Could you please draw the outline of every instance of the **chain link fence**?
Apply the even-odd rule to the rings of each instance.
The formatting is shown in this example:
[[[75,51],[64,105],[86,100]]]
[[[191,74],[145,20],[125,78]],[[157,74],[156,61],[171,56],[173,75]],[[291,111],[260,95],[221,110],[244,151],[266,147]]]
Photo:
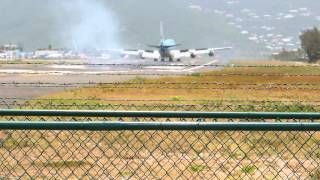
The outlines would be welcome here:
[[[185,131],[119,131],[113,132],[103,131],[99,132],[77,131],[6,131],[3,138],[0,153],[2,161],[0,165],[0,178],[56,178],[61,179],[74,178],[81,179],[85,178],[92,179],[188,179],[194,178],[217,179],[223,179],[227,178],[234,179],[291,179],[320,178],[320,171],[319,132],[249,132],[197,131],[193,132]]]
[[[1,159],[0,168],[0,178],[25,179],[49,178],[66,179],[205,179],[320,179],[320,125],[316,119],[320,119],[320,114],[310,113],[301,114],[265,113],[170,113],[142,112],[138,113],[128,112],[121,112],[49,111],[1,111],[0,117],[14,113],[13,120],[27,117],[31,120],[38,115],[50,120],[60,118],[61,122],[38,122],[24,121],[0,122],[0,155]],[[87,118],[111,118],[113,121],[101,121],[89,122],[79,121]],[[144,118],[151,119],[157,122],[119,122],[134,117],[137,121]],[[264,123],[250,122],[258,119],[263,119]],[[174,122],[178,119],[184,119],[188,122]],[[286,121],[292,119],[289,123],[280,123],[275,121]],[[195,119],[202,119],[202,122],[190,122]],[[211,122],[207,119],[214,119],[218,122]],[[159,122],[165,119],[171,122]]]

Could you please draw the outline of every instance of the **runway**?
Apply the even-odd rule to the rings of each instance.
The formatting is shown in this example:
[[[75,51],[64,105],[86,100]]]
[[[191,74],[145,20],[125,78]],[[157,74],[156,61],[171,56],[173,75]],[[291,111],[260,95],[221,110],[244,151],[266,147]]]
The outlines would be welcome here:
[[[41,64],[0,64],[0,83],[10,82],[25,83],[39,83],[43,82],[50,83],[89,83],[87,82],[96,83],[101,83],[120,82],[128,80],[138,76],[149,78],[159,77],[160,75],[181,74],[186,74],[211,70],[214,70],[210,67],[205,67],[208,65],[218,63],[219,61],[215,59],[190,59],[180,62],[155,62],[152,60],[139,60],[121,60],[105,61],[104,63],[98,62],[84,62],[90,65],[75,65],[55,63],[53,62]],[[47,94],[66,90],[63,88],[25,87],[1,86],[0,97],[30,98],[42,96]],[[102,65],[107,64],[116,63],[112,65]],[[146,76],[151,74],[155,76]],[[94,63],[100,64],[95,66]]]
[[[212,60],[209,62],[197,62],[197,64],[193,63],[186,64],[184,63],[175,63],[163,62],[159,63],[141,62],[138,63],[134,62],[125,64],[121,64],[117,65],[116,63],[109,65],[110,63],[106,64],[100,63],[96,65],[94,64],[87,65],[57,64],[50,65],[46,64],[35,64],[37,65],[29,64],[0,65],[0,75],[6,75],[10,74],[15,75],[33,75],[37,74],[44,75],[49,75],[82,74],[88,74],[92,75],[97,74],[102,75],[100,74],[122,73],[140,73],[161,72],[165,72],[188,73],[188,72],[192,73],[196,71],[200,71],[204,69],[208,65],[214,64],[220,62],[217,60]]]

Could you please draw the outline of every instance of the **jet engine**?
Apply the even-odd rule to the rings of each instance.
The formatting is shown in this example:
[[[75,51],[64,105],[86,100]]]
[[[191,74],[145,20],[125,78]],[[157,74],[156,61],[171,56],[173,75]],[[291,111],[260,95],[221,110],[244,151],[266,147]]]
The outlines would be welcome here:
[[[120,54],[120,58],[124,59],[128,57],[128,55],[124,54]]]
[[[196,58],[196,55],[193,53],[191,53],[190,56],[192,58]]]
[[[190,58],[194,58],[192,59],[196,58],[196,52],[197,51],[193,50],[188,51],[190,52]]]
[[[213,57],[215,55],[213,51],[209,51],[208,55],[211,57]]]
[[[139,50],[138,55],[141,59],[145,59],[144,55],[144,51],[140,51]]]

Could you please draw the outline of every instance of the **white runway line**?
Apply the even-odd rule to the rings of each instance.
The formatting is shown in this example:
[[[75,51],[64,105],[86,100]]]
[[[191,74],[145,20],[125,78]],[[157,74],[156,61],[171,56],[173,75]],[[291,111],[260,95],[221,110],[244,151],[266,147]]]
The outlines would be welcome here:
[[[64,70],[40,70],[20,69],[0,69],[0,73],[7,74],[11,74],[32,75],[58,75],[73,74],[78,75],[85,74],[89,75],[102,74],[106,74],[120,73],[118,74],[125,73],[133,73],[150,71],[151,72],[192,72],[195,70],[203,68],[208,65],[210,65],[218,62],[218,60],[215,60],[208,63],[194,67],[188,68],[189,67],[169,66],[149,66],[139,70],[135,69],[129,70],[108,70],[110,69],[95,71],[90,70],[86,71],[76,71],[78,70],[82,70],[87,68],[86,66],[78,65],[60,65],[48,66],[51,68],[66,69]]]
[[[0,70],[0,73],[32,73],[33,71],[32,70],[20,69],[3,69],[5,70]]]
[[[86,69],[86,67],[82,65],[52,65],[47,67],[50,67],[48,68],[59,69]]]
[[[106,74],[106,75],[114,73],[129,73],[133,71],[117,70],[119,71],[61,71],[57,70],[57,71],[52,70],[44,71],[33,70],[17,69],[7,69],[5,70],[0,70],[0,74],[3,73],[8,74],[12,74],[29,75],[62,75],[71,74],[78,75],[85,74],[89,75],[102,74]]]
[[[114,73],[119,74],[131,73],[136,72],[144,72],[142,71],[138,71],[132,70],[134,71],[120,70],[116,70],[112,71],[91,71],[75,72],[69,74],[77,74],[82,75],[80,74],[93,75],[99,75],[104,74],[102,75],[116,74]]]
[[[151,66],[149,67],[143,67],[146,69],[153,69],[168,70],[181,70],[185,67],[181,67],[167,66]]]
[[[212,61],[208,63],[198,66],[190,68],[180,67],[164,66],[156,66],[144,67],[144,69],[153,70],[157,71],[158,72],[187,72],[185,71],[189,72],[193,72],[195,70],[203,68],[208,65],[210,65],[218,62],[218,60],[213,60],[215,61]]]
[[[187,69],[181,70],[183,71],[187,71],[191,72],[198,69],[204,68],[204,67],[218,62],[218,60],[213,60],[215,61],[212,61],[208,63],[195,67],[194,67]]]

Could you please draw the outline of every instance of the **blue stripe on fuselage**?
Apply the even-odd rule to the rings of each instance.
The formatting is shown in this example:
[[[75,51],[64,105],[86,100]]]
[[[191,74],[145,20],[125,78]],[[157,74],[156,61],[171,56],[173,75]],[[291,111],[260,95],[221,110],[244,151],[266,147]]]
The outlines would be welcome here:
[[[160,49],[160,53],[161,57],[171,57],[170,51],[176,46],[176,42],[172,39],[164,39],[166,40],[161,40]]]
[[[176,46],[176,44],[175,40],[171,39],[164,39],[166,40],[162,40],[160,46],[165,47],[169,47]]]

